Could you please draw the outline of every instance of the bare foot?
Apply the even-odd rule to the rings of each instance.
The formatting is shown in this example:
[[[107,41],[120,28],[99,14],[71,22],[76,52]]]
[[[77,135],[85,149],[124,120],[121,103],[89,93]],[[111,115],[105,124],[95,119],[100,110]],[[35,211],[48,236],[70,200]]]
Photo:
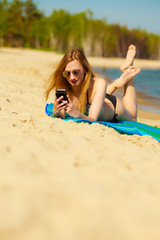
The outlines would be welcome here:
[[[136,47],[134,45],[130,45],[128,49],[125,61],[120,68],[123,73],[128,67],[130,67],[132,65],[133,65],[134,58],[136,53]]]
[[[141,69],[138,67],[136,67],[132,66],[128,68],[117,80],[115,80],[114,84],[115,88],[121,88],[126,84],[134,77],[139,73]]]

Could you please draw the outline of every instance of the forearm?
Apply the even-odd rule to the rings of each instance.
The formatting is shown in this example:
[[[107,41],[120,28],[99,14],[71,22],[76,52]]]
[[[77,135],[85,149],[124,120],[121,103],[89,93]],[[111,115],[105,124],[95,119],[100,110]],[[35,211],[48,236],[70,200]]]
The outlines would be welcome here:
[[[82,113],[78,111],[76,115],[73,117],[80,119],[85,119],[90,121],[93,122],[97,120],[97,118],[91,116],[87,116]]]
[[[108,94],[112,95],[115,91],[117,88],[115,86],[114,82],[112,83],[111,84],[107,86],[107,94]]]

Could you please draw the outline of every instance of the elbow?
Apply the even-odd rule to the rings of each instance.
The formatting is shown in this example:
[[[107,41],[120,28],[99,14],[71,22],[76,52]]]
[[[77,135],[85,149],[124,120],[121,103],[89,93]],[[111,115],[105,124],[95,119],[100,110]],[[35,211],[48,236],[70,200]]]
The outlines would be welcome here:
[[[97,118],[90,116],[89,115],[88,120],[92,122],[96,122],[97,120]]]

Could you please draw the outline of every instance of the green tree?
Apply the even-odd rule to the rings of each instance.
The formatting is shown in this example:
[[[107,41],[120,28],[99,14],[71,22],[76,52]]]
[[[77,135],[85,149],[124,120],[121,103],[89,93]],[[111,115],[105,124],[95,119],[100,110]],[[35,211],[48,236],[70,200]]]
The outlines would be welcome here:
[[[23,17],[24,15],[24,27],[25,45],[28,46],[32,45],[33,39],[32,40],[33,35],[33,31],[34,32],[32,28],[35,28],[36,23],[41,24],[40,19],[43,18],[43,15],[41,11],[39,11],[36,5],[33,0],[27,0],[24,4]],[[37,38],[37,36],[34,37]]]
[[[4,0],[0,1],[0,46],[2,47],[5,43],[5,37],[7,32],[8,24],[7,18],[8,12],[7,13],[8,8],[8,4],[7,0]]]
[[[70,14],[64,10],[62,9],[58,11],[54,10],[50,17],[49,18],[49,28],[50,44],[50,48],[54,49],[52,50],[57,50],[61,52],[66,51],[69,38],[68,40],[70,30],[69,26],[70,18]]]
[[[24,46],[24,22],[23,11],[24,3],[19,0],[13,0],[9,6],[8,11],[8,18],[7,16],[8,24],[7,34],[6,37],[7,45],[14,46]]]
[[[14,0],[10,1],[4,0],[0,0],[0,46],[19,46],[48,49],[64,52],[71,48],[81,48],[88,55],[110,57],[125,57],[129,44],[135,44],[137,49],[137,57],[141,58],[160,59],[160,36],[154,34],[148,33],[144,30],[136,29],[129,30],[126,26],[121,26],[118,24],[108,24],[106,19],[94,19],[92,11],[88,10],[77,14],[71,14],[63,9],[58,10],[53,10],[52,14],[47,18],[38,8],[34,0]]]
[[[30,33],[30,39],[31,37],[30,46],[32,47],[39,48],[50,49],[50,43],[49,26],[49,22],[47,18],[45,17],[41,17],[40,19],[33,22],[32,27]]]

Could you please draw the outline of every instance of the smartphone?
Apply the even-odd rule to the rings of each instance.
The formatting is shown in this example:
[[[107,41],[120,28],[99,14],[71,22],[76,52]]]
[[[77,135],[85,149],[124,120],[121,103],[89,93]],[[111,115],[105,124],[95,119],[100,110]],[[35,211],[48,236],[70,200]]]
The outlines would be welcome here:
[[[67,90],[65,89],[57,89],[56,91],[56,95],[57,99],[62,96],[63,96],[63,98],[60,102],[59,100],[59,103],[62,103],[62,101],[68,101],[67,94]]]

